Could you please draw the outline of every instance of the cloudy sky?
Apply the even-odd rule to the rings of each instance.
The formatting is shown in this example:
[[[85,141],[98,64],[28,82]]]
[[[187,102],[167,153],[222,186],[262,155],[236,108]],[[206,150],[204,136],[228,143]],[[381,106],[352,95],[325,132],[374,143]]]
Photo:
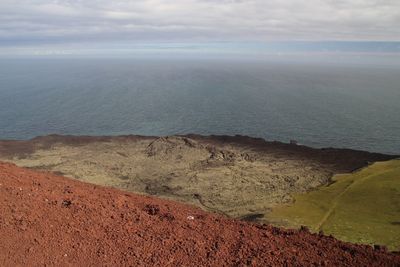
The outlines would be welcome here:
[[[400,41],[400,0],[221,0],[96,0],[0,0],[0,47],[23,47],[43,45],[51,46],[89,44],[95,44],[99,46],[110,44],[167,43],[254,42],[313,41]]]

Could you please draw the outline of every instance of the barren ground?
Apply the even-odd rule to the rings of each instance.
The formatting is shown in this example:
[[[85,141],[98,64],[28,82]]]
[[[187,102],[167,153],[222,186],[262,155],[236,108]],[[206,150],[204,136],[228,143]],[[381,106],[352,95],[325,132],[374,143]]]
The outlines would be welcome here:
[[[229,219],[220,215],[208,213],[194,207],[170,201],[153,198],[81,182],[48,173],[19,168],[14,165],[0,162],[0,266],[203,266],[400,266],[400,253],[389,253],[382,248],[345,243],[330,237],[310,233],[305,230],[282,230],[278,228]]]
[[[28,141],[0,141],[0,160],[12,162],[20,166],[49,171],[95,184],[111,186],[129,191],[171,199],[195,205],[207,210],[246,220],[266,221],[265,215],[276,205],[292,201],[292,194],[309,191],[317,187],[330,183],[333,174],[353,171],[374,161],[392,159],[392,156],[349,150],[333,149],[314,149],[302,146],[286,144],[241,136],[230,137],[226,136],[213,136],[207,137],[195,135],[162,137],[123,136],[117,137],[80,137],[52,135],[33,139]]]

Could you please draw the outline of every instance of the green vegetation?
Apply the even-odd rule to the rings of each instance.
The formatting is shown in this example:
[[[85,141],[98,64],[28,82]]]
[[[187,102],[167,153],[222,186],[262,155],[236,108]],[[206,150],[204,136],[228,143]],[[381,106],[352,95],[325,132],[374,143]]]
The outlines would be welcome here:
[[[390,250],[400,250],[400,160],[389,161],[376,163],[355,173],[333,176],[334,183],[321,187],[317,190],[304,194],[296,195],[294,204],[287,206],[281,206],[273,210],[268,216],[269,221],[291,227],[307,226],[313,231],[317,232],[321,230],[326,234],[331,234],[337,238],[346,241],[358,243],[386,245]]]

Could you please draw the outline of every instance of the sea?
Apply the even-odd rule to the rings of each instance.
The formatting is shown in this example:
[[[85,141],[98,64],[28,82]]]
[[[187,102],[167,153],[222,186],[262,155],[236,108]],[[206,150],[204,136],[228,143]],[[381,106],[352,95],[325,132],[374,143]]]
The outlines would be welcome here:
[[[29,139],[37,136],[50,134],[81,135],[124,135],[129,134],[154,136],[193,133],[207,135],[244,135],[285,142],[295,140],[300,144],[315,147],[331,147],[356,149],[400,155],[400,64],[387,64],[369,60],[352,61],[340,60],[281,60],[277,57],[272,59],[192,58],[142,58],[21,58],[0,60],[0,139]]]

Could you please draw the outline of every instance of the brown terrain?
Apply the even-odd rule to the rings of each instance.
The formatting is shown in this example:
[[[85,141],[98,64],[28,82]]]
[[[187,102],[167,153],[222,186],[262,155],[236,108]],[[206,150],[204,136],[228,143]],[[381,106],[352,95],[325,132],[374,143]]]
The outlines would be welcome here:
[[[268,214],[272,208],[279,204],[292,202],[292,194],[306,192],[330,183],[334,174],[348,172],[363,167],[372,162],[396,158],[392,156],[344,149],[315,149],[299,145],[265,141],[261,139],[242,136],[201,136],[197,135],[158,137],[128,136],[110,137],[67,136],[51,135],[24,141],[0,141],[0,160],[14,163],[22,167],[51,171],[57,174],[96,184],[110,186],[128,191],[170,199],[198,206],[205,210],[224,214],[230,217],[262,222],[268,222]]]
[[[44,172],[21,168],[9,163],[0,163],[0,266],[204,266],[400,266],[400,253],[388,253],[383,247],[350,244],[319,234],[310,234],[307,229],[295,230],[284,230],[270,226],[252,223],[228,218],[224,216],[207,212],[191,206],[157,198],[120,191],[116,189],[98,186]],[[323,159],[329,162],[329,156]]]

